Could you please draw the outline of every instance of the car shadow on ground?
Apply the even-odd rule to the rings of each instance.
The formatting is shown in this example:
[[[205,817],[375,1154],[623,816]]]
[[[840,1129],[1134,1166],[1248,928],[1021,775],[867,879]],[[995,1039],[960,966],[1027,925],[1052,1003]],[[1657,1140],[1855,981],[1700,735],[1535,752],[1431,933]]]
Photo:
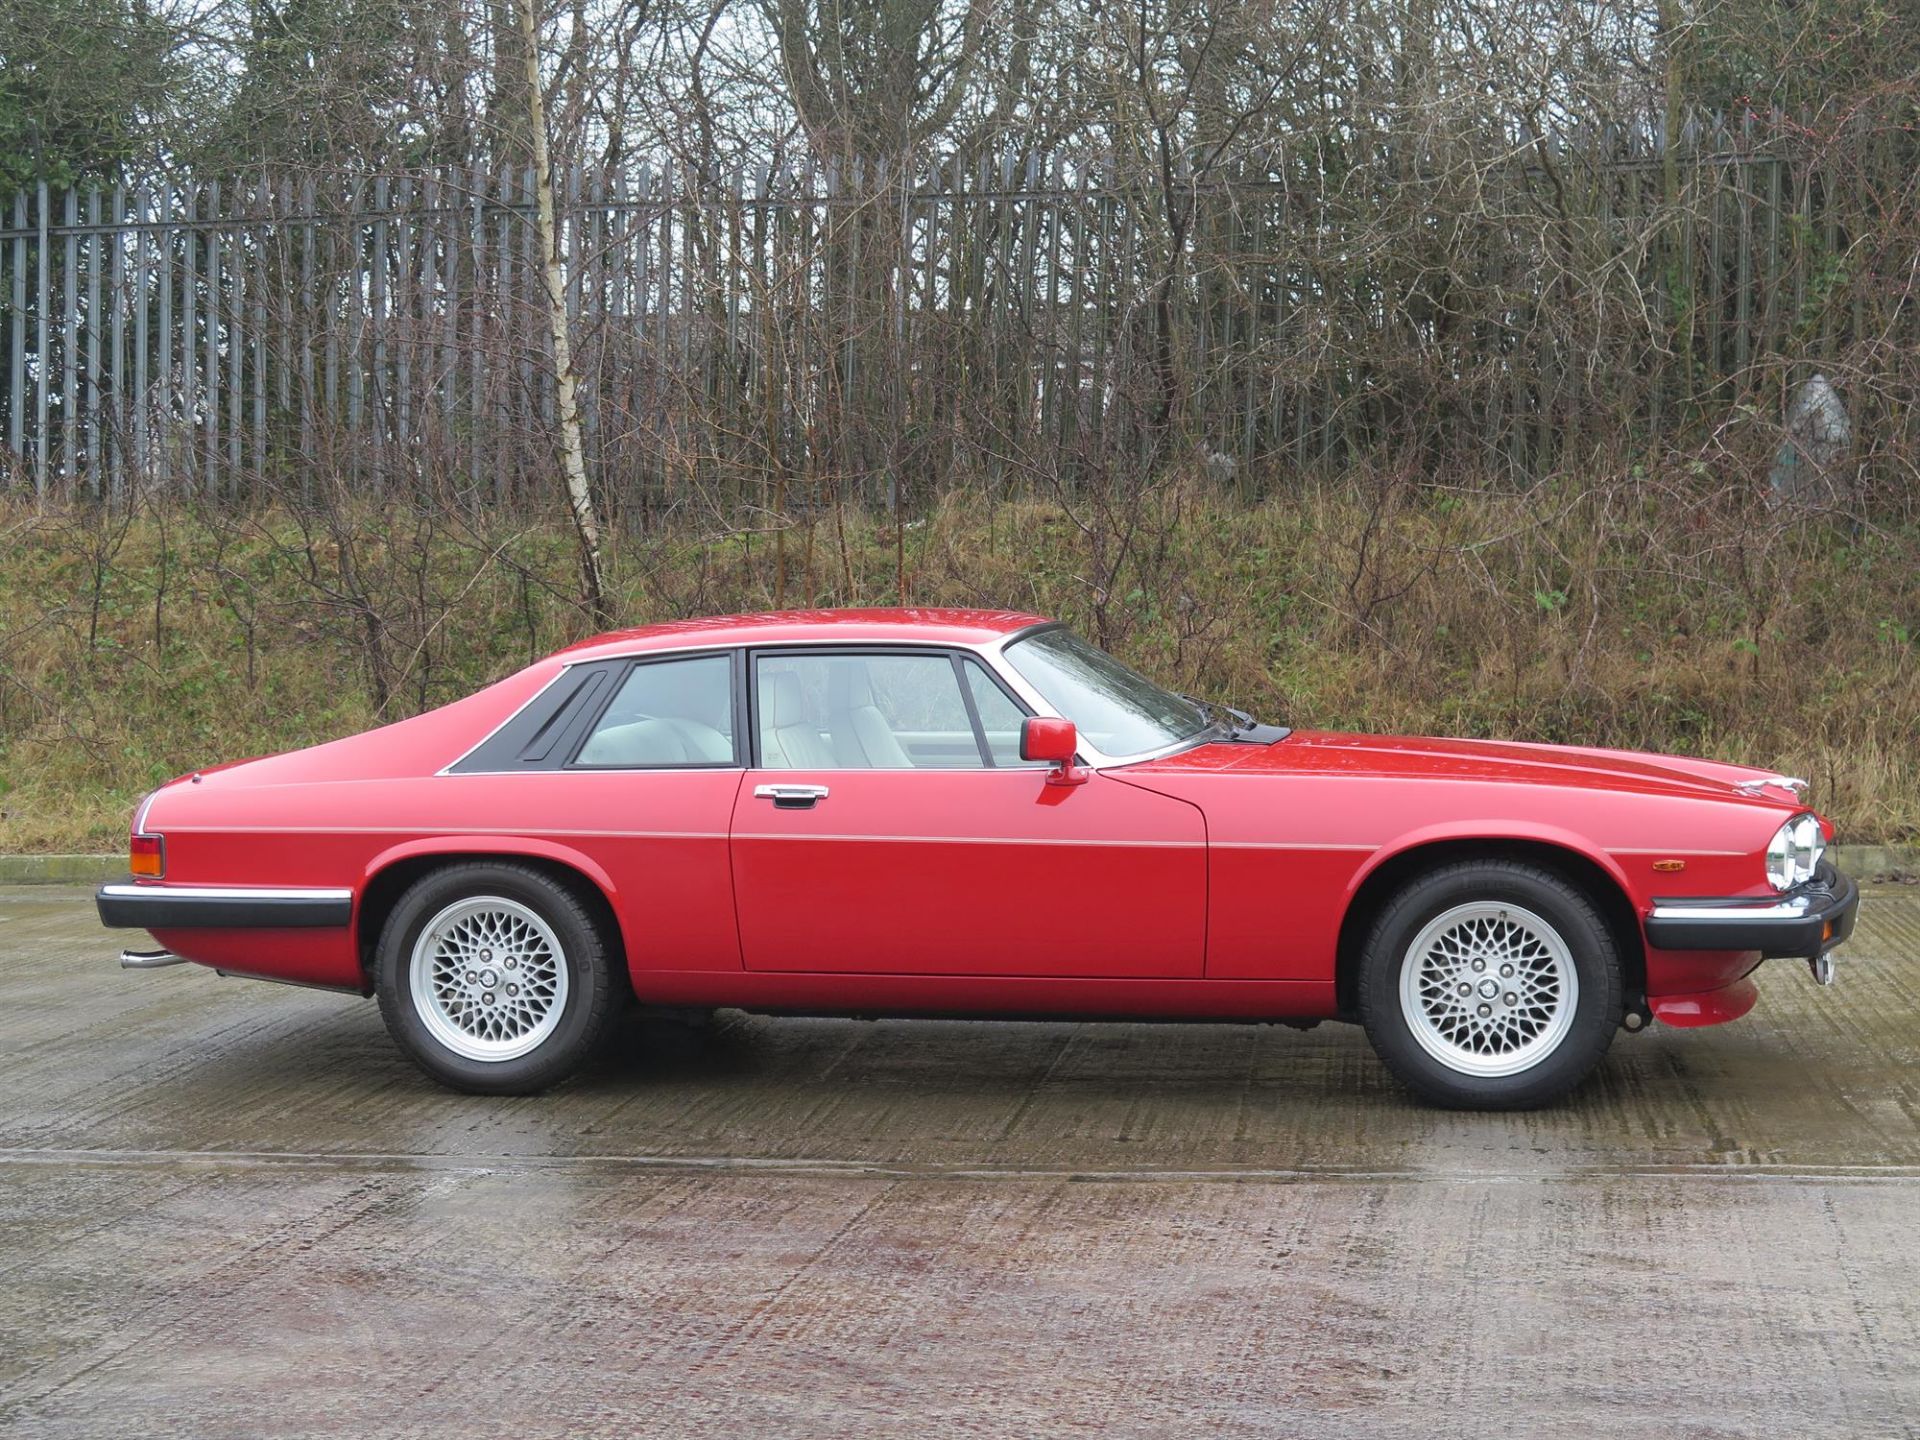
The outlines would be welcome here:
[[[1875,1094],[1877,1046],[1845,1046],[1825,1027],[1808,1032],[1794,986],[1738,1026],[1621,1036],[1595,1076],[1548,1111],[1502,1115],[1442,1111],[1421,1106],[1391,1080],[1354,1025],[1327,1024],[1305,1033],[1280,1025],[782,1017],[721,1010],[706,1024],[627,1014],[604,1055],[577,1079],[536,1097],[461,1096],[417,1071],[388,1037],[374,1004],[180,972],[139,982],[151,996],[131,1012],[90,1014],[82,1005],[60,1024],[62,1061],[15,1053],[25,1089],[0,1138],[17,1147],[457,1155],[570,1155],[842,1158],[859,1164],[1114,1169],[1497,1170],[1558,1162],[1585,1168],[1659,1165],[1916,1163],[1920,1144],[1896,1141],[1858,1097]],[[96,1007],[136,992],[89,984]]]

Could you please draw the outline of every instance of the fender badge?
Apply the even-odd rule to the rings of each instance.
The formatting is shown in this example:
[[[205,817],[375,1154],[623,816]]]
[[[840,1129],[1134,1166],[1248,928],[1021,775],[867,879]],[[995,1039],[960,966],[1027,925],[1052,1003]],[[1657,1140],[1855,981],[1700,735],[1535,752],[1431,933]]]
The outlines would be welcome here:
[[[1686,862],[1680,859],[1662,859],[1652,862],[1652,869],[1657,872],[1666,873],[1673,873],[1685,870]]]

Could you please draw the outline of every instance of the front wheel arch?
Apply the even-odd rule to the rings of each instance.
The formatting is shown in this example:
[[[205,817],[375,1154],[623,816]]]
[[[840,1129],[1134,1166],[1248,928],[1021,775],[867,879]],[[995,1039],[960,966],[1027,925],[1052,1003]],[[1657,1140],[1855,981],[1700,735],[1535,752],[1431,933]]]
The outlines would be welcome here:
[[[1618,881],[1594,860],[1576,850],[1550,842],[1514,839],[1450,839],[1414,845],[1387,858],[1366,875],[1343,914],[1336,950],[1336,998],[1341,1018],[1352,1020],[1359,1014],[1357,988],[1362,947],[1383,907],[1417,878],[1445,865],[1469,860],[1509,860],[1535,865],[1554,872],[1587,895],[1602,914],[1621,962],[1625,1004],[1629,1011],[1645,1001],[1646,953],[1637,913]]]

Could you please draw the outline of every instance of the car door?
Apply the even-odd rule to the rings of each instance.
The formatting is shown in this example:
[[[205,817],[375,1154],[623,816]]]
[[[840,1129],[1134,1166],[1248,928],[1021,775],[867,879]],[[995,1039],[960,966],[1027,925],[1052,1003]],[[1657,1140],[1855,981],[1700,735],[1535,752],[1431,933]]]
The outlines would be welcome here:
[[[1196,807],[1097,772],[1081,785],[1055,785],[1016,755],[1020,706],[975,657],[958,652],[849,649],[756,651],[750,662],[752,764],[735,802],[730,843],[743,958],[748,970],[1132,978],[1201,976],[1204,968],[1205,835]]]

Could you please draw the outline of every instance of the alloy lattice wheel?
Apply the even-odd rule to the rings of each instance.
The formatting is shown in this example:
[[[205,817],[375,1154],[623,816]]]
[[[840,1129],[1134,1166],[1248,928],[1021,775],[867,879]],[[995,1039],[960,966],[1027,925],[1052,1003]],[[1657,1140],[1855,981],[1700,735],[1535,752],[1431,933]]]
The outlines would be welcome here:
[[[501,896],[476,896],[447,905],[422,928],[412,950],[409,979],[413,1007],[430,1034],[446,1048],[468,1059],[487,1062],[511,1061],[536,1049],[559,1024],[568,1000],[568,969],[560,942],[551,926],[530,907]]]
[[[1477,902],[1453,906],[1435,917],[1417,934],[1405,953],[1399,985],[1401,1010],[1413,1037],[1429,1055],[1456,1073],[1484,1077],[1511,1076],[1541,1062],[1557,1048],[1573,1023],[1578,1001],[1578,980],[1569,947],[1556,930],[1536,913],[1504,902]]]

